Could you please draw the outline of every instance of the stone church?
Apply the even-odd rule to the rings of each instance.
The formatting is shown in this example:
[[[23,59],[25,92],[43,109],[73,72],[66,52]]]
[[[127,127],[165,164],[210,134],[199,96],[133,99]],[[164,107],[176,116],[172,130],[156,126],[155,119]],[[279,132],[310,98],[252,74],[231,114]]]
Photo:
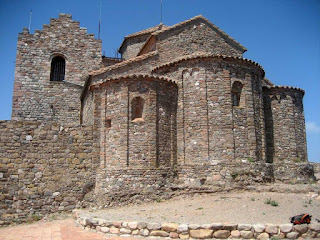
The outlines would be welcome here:
[[[25,28],[18,38],[12,113],[12,121],[0,121],[1,144],[3,164],[1,184],[6,193],[4,200],[9,209],[0,211],[9,215],[9,222],[19,214],[24,216],[36,212],[44,213],[72,209],[90,193],[94,195],[95,203],[103,206],[112,201],[125,201],[134,196],[146,197],[188,187],[218,187],[222,188],[273,181],[308,181],[313,175],[313,170],[307,159],[305,124],[303,105],[304,91],[300,88],[275,85],[265,77],[265,71],[259,64],[242,57],[246,48],[201,15],[171,26],[161,24],[126,36],[119,49],[122,58],[101,57],[102,42],[90,34],[67,14],[60,14],[58,19],[50,19],[50,24],[32,34]],[[26,205],[34,206],[31,211]]]

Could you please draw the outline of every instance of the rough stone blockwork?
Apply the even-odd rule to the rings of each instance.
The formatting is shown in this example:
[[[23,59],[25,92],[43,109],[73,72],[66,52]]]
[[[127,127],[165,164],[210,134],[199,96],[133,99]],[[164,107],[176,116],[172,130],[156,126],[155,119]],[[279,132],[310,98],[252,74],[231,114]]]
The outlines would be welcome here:
[[[95,182],[95,167],[92,161],[93,149],[92,127],[63,127],[54,123],[29,122],[23,121],[0,121],[0,188],[1,192],[0,201],[0,212],[2,224],[7,224],[11,222],[24,222],[29,218],[59,211],[74,209],[79,201],[83,200],[84,196],[94,188]]]
[[[14,91],[13,95],[12,120],[51,120],[60,122],[62,124],[79,124],[79,118],[80,102],[79,98],[88,72],[100,67],[102,59],[101,54],[101,40],[95,39],[93,34],[88,34],[86,28],[79,28],[79,22],[71,20],[71,15],[67,14],[60,14],[58,19],[51,19],[49,25],[44,25],[42,31],[36,30],[34,34],[29,33],[26,28],[18,37]],[[52,59],[59,56],[65,60],[65,73],[61,81],[51,81]]]
[[[174,239],[226,239],[230,238],[235,239],[294,239],[301,238],[305,239],[316,238],[320,238],[320,224],[300,225],[285,224],[281,225],[265,224],[258,224],[254,225],[248,224],[232,224],[214,223],[198,225],[199,224],[158,223],[136,222],[132,221],[128,222],[116,221],[111,222],[100,218],[90,218],[81,216],[78,212],[74,212],[74,217],[77,219],[77,223],[86,230],[93,230],[107,234],[125,236],[136,236],[151,237],[149,236],[164,237]]]
[[[303,99],[304,91],[297,88],[276,86],[265,78],[265,72],[260,65],[250,60],[242,58],[245,48],[205,18],[198,16],[172,26],[159,25],[125,37],[120,49],[123,59],[101,57],[101,40],[97,40],[67,14],[60,14],[58,19],[50,19],[50,24],[32,34],[25,28],[18,38],[12,116],[13,121],[0,121],[0,205],[1,225],[16,221],[21,222],[32,216],[76,208],[78,202],[95,203],[101,206],[169,197],[180,191],[216,191],[273,181],[294,182],[307,182],[314,179],[314,168],[307,160]],[[190,229],[183,225],[180,232],[168,231],[156,227],[150,232],[150,236],[167,236],[175,238],[224,238],[231,235],[251,239],[253,232],[243,228],[237,229],[233,227]],[[128,228],[110,227],[110,232],[132,233]],[[268,238],[271,230],[266,232],[259,238]],[[149,235],[150,229],[144,229],[142,235]],[[292,232],[289,238],[300,235]],[[103,226],[100,230],[107,231],[108,226]],[[87,126],[78,126],[79,122]]]

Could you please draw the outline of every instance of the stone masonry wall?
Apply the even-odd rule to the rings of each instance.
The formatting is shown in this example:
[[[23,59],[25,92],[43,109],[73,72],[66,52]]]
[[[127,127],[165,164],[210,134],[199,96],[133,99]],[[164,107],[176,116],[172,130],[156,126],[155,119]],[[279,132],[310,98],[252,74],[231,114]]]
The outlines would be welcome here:
[[[55,212],[73,209],[95,185],[95,173],[96,165],[92,162],[93,148],[93,140],[92,127],[84,127],[78,126],[68,127],[64,127],[52,122],[45,123],[20,121],[0,121],[0,189],[1,193],[0,200],[0,221],[3,225],[12,222],[23,222],[30,218],[36,217]]]
[[[273,88],[264,88],[264,97],[266,125],[267,149],[268,162],[281,163],[285,162],[288,163],[293,163],[306,162],[307,158],[305,124],[302,99],[304,94],[301,90],[290,88],[282,88],[275,87]]]
[[[247,224],[241,223],[237,224],[227,223],[217,223],[197,224],[185,223],[163,222],[124,221],[116,219],[112,221],[106,218],[91,217],[79,211],[73,213],[77,221],[78,225],[89,231],[94,231],[113,236],[128,237],[132,236],[151,237],[156,237],[160,239],[309,239],[313,238],[316,239],[320,238],[320,223],[313,223],[309,225],[305,224],[300,225],[286,224],[282,224],[278,225],[274,224]]]
[[[136,203],[151,200],[161,199],[169,188],[174,176],[170,168],[163,167],[157,168],[149,168],[145,167],[141,168],[134,167],[134,168],[129,167],[121,168],[122,169],[109,167],[105,169],[99,169],[97,173],[97,180],[95,192],[95,202],[98,206],[117,205],[126,204],[132,202]]]
[[[134,77],[132,78],[122,78],[121,81],[108,82],[93,89],[94,97],[94,125],[97,130],[97,136],[100,152],[100,165],[103,169],[107,166],[120,168],[122,169],[129,166],[144,167],[169,165],[176,161],[176,139],[176,129],[175,124],[176,106],[177,90],[174,84],[159,79],[139,78]],[[134,117],[134,110],[133,105],[136,98],[141,98],[143,102],[142,107],[142,116]]]
[[[179,89],[177,120],[178,164],[208,164],[222,161],[231,162],[237,160],[247,160],[249,157],[253,161],[260,161],[264,162],[265,152],[262,94],[262,87],[260,82],[262,77],[261,72],[251,65],[245,62],[233,60],[227,61],[222,61],[218,59],[203,58],[188,60],[162,67],[154,71],[154,74],[164,75],[172,79],[176,79]],[[232,107],[231,92],[232,85],[236,80],[243,84],[242,96],[244,105],[240,107]]]
[[[187,24],[183,27],[179,27],[169,31],[159,34],[157,37],[156,50],[160,53],[160,62],[167,62],[179,57],[186,55],[194,54],[196,52],[203,52],[213,54],[218,54],[222,55],[242,57],[243,52],[239,50],[234,47],[229,43],[207,23],[200,19],[199,19],[192,22],[192,24]]]
[[[12,120],[52,120],[64,124],[75,123],[79,123],[79,118],[80,102],[79,98],[82,86],[88,71],[99,68],[102,60],[101,53],[101,40],[95,39],[93,34],[88,34],[85,28],[79,28],[79,22],[71,20],[71,15],[65,14],[60,14],[58,19],[51,19],[49,25],[44,25],[42,31],[36,30],[34,34],[30,34],[26,28],[18,37],[14,90],[13,97],[12,116]],[[62,56],[65,60],[65,80],[61,82],[50,81],[51,61],[54,56]]]

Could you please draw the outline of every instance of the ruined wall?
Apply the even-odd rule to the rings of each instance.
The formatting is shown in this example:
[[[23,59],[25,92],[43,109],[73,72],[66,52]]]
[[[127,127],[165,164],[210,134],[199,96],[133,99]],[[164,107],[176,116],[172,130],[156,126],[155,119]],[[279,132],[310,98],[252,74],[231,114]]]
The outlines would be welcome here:
[[[178,160],[179,164],[212,164],[221,161],[227,161],[225,162],[244,160],[259,161],[264,161],[265,154],[264,131],[262,96],[262,87],[261,85],[262,73],[259,68],[245,61],[238,61],[234,59],[224,60],[212,58],[196,58],[185,61],[181,61],[164,66],[154,70],[154,74],[164,75],[176,80],[179,88],[177,123]],[[235,81],[243,82],[242,99],[243,105],[239,107],[233,107],[231,93],[232,86]]]
[[[233,46],[228,42],[215,30],[207,23],[200,19],[199,19],[192,22],[192,24],[187,24],[183,27],[178,27],[171,30],[166,31],[157,35],[156,49],[159,53],[161,57],[161,62],[166,62],[185,55],[189,55],[198,52],[203,52],[213,54],[219,54],[223,55],[232,56],[242,57],[243,51],[240,50]]]
[[[100,151],[100,167],[110,166],[119,168],[123,168],[128,166],[143,167],[170,165],[174,160],[176,156],[176,131],[175,122],[177,90],[175,85],[162,80],[145,77],[145,78],[134,77],[128,78],[116,79],[96,87],[93,91],[94,93],[94,124],[97,129],[98,139]],[[135,100],[141,100],[142,104],[141,115],[135,117],[136,111]]]
[[[306,162],[307,160],[306,138],[305,127],[305,122],[303,108],[303,97],[304,93],[301,89],[280,87],[272,87],[270,88],[264,88],[265,122],[267,141],[267,161],[277,163],[293,163]]]
[[[0,204],[0,218],[3,224],[8,224],[11,222],[23,222],[30,218],[64,210],[70,210],[74,208],[94,186],[95,182],[95,172],[96,166],[93,160],[93,138],[92,127],[83,127],[79,126],[69,127],[64,127],[52,122],[47,123],[18,121],[0,121],[0,187],[1,191]]]
[[[13,97],[12,116],[12,120],[52,120],[64,124],[75,123],[79,123],[79,117],[80,103],[79,98],[82,86],[88,71],[93,70],[101,65],[101,40],[95,39],[93,34],[87,34],[86,29],[79,27],[79,22],[71,20],[71,15],[65,14],[60,14],[58,19],[51,19],[49,25],[44,25],[42,31],[36,30],[34,34],[30,34],[26,28],[18,37],[17,54],[15,74],[15,80]],[[65,60],[65,76],[64,81],[50,81],[51,61],[56,56],[62,56]]]

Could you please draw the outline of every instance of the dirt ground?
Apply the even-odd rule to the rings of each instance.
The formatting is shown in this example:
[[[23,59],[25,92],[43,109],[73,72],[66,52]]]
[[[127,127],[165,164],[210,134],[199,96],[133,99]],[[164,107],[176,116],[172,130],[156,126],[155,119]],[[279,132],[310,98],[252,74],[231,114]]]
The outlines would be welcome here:
[[[252,192],[244,191],[242,192],[219,193],[188,196],[189,195],[182,195],[166,201],[160,202],[146,203],[138,205],[131,205],[120,207],[116,207],[100,210],[81,210],[80,216],[94,217],[103,218],[112,221],[131,221],[162,222],[169,222],[197,224],[214,223],[230,223],[265,224],[269,223],[276,224],[283,224],[290,223],[289,217],[304,213],[308,213],[312,215],[312,222],[317,222],[316,219],[320,219],[320,198],[317,194],[311,193],[288,193],[266,192]]]

